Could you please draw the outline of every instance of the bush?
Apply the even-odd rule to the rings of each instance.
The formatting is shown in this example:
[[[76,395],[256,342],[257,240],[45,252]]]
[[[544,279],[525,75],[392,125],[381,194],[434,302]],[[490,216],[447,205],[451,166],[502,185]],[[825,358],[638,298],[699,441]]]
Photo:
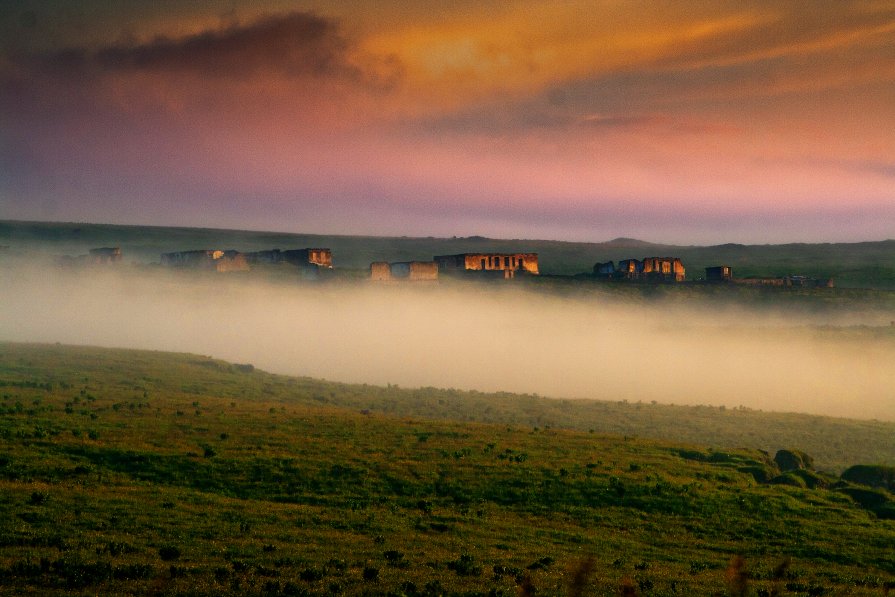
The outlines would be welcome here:
[[[383,553],[383,555],[387,561],[394,563],[399,561],[404,558],[404,554],[399,551],[395,550],[388,550]]]
[[[864,508],[871,509],[879,509],[891,503],[891,497],[883,490],[858,487],[844,487],[837,490],[847,495]]]
[[[782,472],[786,472],[801,469],[813,469],[813,458],[807,454],[798,450],[782,449],[775,454],[774,460]]]
[[[878,518],[883,519],[891,520],[895,520],[895,503],[891,502],[888,502],[874,509],[874,512]]]
[[[821,488],[826,488],[829,484],[827,480],[813,471],[801,469],[800,470],[792,471],[792,474],[797,476],[803,480],[808,488],[812,489]]]
[[[164,561],[170,561],[178,559],[181,555],[181,551],[175,546],[164,546],[158,549],[159,557]]]
[[[373,581],[377,580],[379,574],[379,570],[374,567],[366,566],[368,567],[364,567],[362,575],[365,581]]]
[[[736,469],[740,472],[750,474],[756,482],[761,484],[768,483],[777,475],[777,471],[767,466],[755,465],[753,466],[746,466]]]
[[[878,465],[855,465],[843,472],[841,476],[842,479],[850,482],[868,486],[884,488],[890,490],[895,490],[895,467]]]
[[[311,582],[318,581],[324,578],[325,572],[315,568],[309,568],[302,570],[299,576],[301,580],[307,582]]]
[[[480,576],[482,573],[482,568],[476,565],[473,557],[469,554],[462,554],[457,560],[447,563],[447,568],[456,572],[457,575],[462,576]]]

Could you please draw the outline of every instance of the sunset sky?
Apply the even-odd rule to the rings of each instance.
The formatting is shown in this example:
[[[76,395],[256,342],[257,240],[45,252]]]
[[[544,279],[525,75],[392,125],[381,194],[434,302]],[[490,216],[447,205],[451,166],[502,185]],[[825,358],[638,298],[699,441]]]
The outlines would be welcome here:
[[[0,218],[244,228],[331,234],[468,236],[599,241],[621,236],[681,244],[853,241],[895,238],[895,4],[891,1],[627,1],[353,0],[309,2],[6,0],[0,6]]]

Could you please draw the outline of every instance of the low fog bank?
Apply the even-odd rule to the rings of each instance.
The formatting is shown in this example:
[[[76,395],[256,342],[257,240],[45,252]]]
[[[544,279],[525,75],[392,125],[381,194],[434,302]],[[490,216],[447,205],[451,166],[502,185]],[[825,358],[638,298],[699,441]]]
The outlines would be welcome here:
[[[791,306],[783,312],[677,304],[605,302],[595,296],[567,298],[524,291],[512,285],[377,286],[370,284],[265,284],[240,275],[199,276],[155,270],[70,270],[42,267],[17,267],[0,270],[0,340],[94,345],[192,352],[256,366],[274,372],[343,381],[531,393],[560,397],[738,406],[777,411],[793,411],[859,418],[895,419],[895,333],[884,327],[895,315],[887,312],[796,315]],[[809,326],[881,326],[834,329]]]

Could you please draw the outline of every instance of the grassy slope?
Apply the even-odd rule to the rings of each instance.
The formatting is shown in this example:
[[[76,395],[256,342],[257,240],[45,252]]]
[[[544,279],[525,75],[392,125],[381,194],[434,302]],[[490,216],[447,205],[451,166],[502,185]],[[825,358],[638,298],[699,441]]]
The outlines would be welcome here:
[[[539,253],[542,273],[568,275],[591,271],[595,262],[628,258],[641,258],[650,254],[666,254],[681,257],[692,280],[704,274],[704,267],[723,264],[732,265],[737,276],[799,274],[817,277],[833,277],[839,286],[895,289],[895,240],[861,243],[766,245],[725,245],[710,247],[656,245],[622,239],[605,243],[577,243],[537,240],[500,240],[477,237],[445,239],[331,236],[208,229],[126,226],[87,224],[35,223],[0,221],[0,245],[9,245],[9,252],[48,251],[60,254],[82,254],[92,247],[114,245],[121,246],[126,258],[147,262],[158,261],[160,252],[204,248],[233,248],[244,251],[315,246],[331,247],[336,267],[364,269],[373,261],[425,260],[437,254],[482,251],[533,251]]]
[[[612,594],[625,583],[648,595],[723,593],[730,581],[744,580],[730,561],[742,556],[755,594],[878,594],[895,576],[890,546],[895,538],[895,521],[878,519],[838,491],[757,484],[749,471],[770,470],[766,455],[754,450],[715,450],[628,437],[546,428],[549,416],[583,417],[651,428],[703,418],[709,426],[762,430],[777,416],[709,409],[557,402],[534,398],[345,385],[270,375],[199,356],[89,348],[0,344],[0,512],[0,592],[12,594],[147,592],[195,594],[415,593],[466,592],[514,594],[527,575],[542,595],[571,592],[575,575],[587,578],[585,594]],[[839,442],[846,452],[861,437],[892,432],[891,426],[783,415],[777,424]],[[462,413],[479,413],[493,424],[428,419],[470,417]]]

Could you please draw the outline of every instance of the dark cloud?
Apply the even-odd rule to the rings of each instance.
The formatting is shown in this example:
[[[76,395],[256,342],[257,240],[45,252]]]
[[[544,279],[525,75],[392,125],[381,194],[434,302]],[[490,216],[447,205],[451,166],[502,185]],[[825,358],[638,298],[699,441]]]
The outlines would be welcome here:
[[[363,73],[350,59],[351,44],[342,34],[337,22],[312,13],[294,12],[267,17],[250,23],[238,23],[180,38],[159,37],[147,42],[119,43],[98,48],[72,47],[50,53],[35,55],[11,55],[6,61],[18,69],[79,76],[109,72],[145,72],[221,78],[243,77],[270,73],[288,77],[334,76],[353,79],[363,79]]]
[[[274,71],[293,76],[308,75],[358,75],[357,70],[348,63],[345,56],[348,46],[334,22],[310,13],[295,12],[288,14],[268,17],[247,25],[234,25],[222,30],[210,31],[179,39],[158,38],[149,43],[140,45],[108,47],[97,52],[94,57],[97,63],[105,68],[161,71],[178,71],[215,76],[228,76],[252,74],[265,71]]]

